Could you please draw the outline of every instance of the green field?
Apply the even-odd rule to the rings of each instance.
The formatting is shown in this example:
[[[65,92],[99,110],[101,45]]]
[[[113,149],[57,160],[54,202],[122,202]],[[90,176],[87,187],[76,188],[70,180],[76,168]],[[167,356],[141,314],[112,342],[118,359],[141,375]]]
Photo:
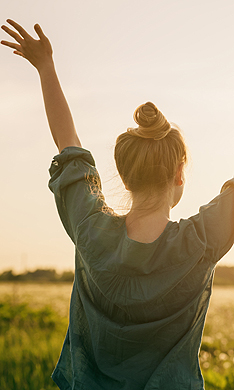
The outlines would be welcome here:
[[[68,312],[71,284],[9,283],[0,283],[0,390],[49,390],[58,388],[49,378],[58,358],[68,323]],[[234,390],[234,287],[214,287],[213,294],[205,328],[202,346],[200,353],[200,359],[207,390],[214,390],[219,389]]]

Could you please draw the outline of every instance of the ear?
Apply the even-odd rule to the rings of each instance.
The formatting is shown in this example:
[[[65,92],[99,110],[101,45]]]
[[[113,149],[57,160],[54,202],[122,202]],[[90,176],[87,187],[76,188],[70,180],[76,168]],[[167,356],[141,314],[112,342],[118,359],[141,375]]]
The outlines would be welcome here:
[[[175,178],[175,185],[178,186],[182,186],[184,183],[183,177],[183,173],[184,163],[181,163],[178,167],[177,172]]]

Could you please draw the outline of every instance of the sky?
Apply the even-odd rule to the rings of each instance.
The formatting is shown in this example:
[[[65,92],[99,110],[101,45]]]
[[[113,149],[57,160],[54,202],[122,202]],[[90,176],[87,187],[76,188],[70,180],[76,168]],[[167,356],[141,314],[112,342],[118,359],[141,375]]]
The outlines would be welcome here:
[[[234,29],[233,23],[234,5],[233,0],[198,0],[194,1],[182,0],[124,0],[72,0],[21,0],[12,0],[1,5],[1,25],[8,18],[15,20],[37,39],[32,25],[38,22],[52,43],[56,67],[61,84],[72,112],[77,131],[83,147],[91,151],[100,174],[107,203],[118,211],[125,201],[125,193],[118,179],[113,157],[113,153],[116,137],[134,124],[132,117],[136,107],[147,101],[153,101],[167,118],[181,127],[190,152],[190,161],[186,174],[185,192],[179,205],[172,211],[171,219],[178,220],[197,213],[200,206],[207,203],[218,194],[223,183],[233,177],[234,106],[234,47],[233,43]],[[50,134],[44,109],[39,79],[36,69],[24,59],[13,54],[11,49],[0,46],[0,121],[1,125],[0,138],[1,189],[0,194],[1,215],[0,222],[0,272],[10,269],[21,272],[38,268],[55,268],[59,271],[74,269],[74,248],[59,219],[52,194],[48,188],[49,170],[52,159],[58,152]],[[234,266],[234,248],[219,263]],[[0,39],[8,40],[7,35],[1,30]]]

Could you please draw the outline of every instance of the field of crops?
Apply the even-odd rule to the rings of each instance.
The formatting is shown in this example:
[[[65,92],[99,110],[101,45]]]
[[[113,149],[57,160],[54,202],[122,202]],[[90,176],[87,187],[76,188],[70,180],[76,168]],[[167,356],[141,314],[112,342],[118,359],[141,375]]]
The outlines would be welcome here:
[[[68,323],[68,312],[71,284],[61,284],[9,283],[0,283],[0,390],[47,390],[58,389],[50,378],[51,373],[58,358]],[[206,390],[234,390],[234,287],[219,287],[215,285],[205,328],[202,346],[200,353],[200,361],[206,385]]]

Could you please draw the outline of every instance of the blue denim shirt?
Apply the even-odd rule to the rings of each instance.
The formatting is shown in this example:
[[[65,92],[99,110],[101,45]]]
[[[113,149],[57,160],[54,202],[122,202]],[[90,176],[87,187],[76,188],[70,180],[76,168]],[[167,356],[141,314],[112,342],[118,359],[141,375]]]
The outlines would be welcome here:
[[[49,187],[53,192],[60,217],[67,232],[76,247],[75,266],[75,277],[71,299],[69,325],[60,358],[51,377],[62,390],[203,390],[204,386],[198,356],[204,324],[212,289],[212,282],[216,263],[231,247],[234,241],[234,179],[227,182],[220,194],[207,205],[201,207],[198,214],[188,219],[182,219],[178,222],[169,221],[163,233],[153,243],[141,243],[128,238],[125,223],[125,217],[116,215],[108,210],[101,192],[100,181],[93,157],[88,150],[77,147],[67,147],[59,155],[55,156],[51,166]]]

